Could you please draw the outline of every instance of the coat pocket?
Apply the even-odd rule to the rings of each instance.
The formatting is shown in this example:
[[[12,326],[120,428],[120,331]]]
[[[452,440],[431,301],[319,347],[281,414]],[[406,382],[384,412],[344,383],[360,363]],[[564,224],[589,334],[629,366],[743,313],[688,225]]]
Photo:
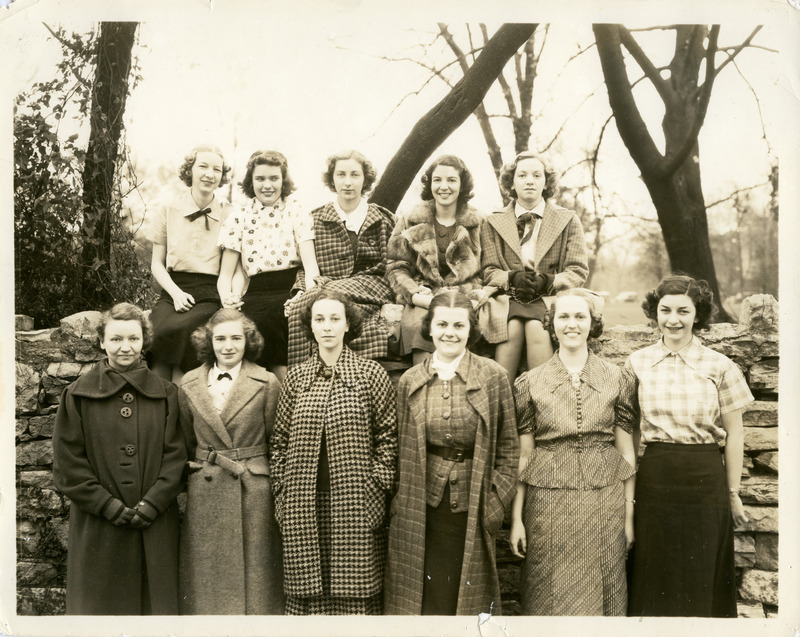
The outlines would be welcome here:
[[[365,519],[368,526],[371,530],[376,530],[383,526],[386,518],[386,490],[376,480],[371,476],[365,481],[364,496]]]
[[[505,514],[505,510],[502,502],[493,486],[490,491],[487,501],[484,504],[482,519],[484,529],[492,536],[496,535],[500,531]]]

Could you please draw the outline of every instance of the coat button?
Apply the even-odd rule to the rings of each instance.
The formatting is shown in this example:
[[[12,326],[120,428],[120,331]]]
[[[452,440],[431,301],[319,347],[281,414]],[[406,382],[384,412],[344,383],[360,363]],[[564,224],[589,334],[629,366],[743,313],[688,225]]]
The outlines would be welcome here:
[[[450,480],[450,484],[453,485],[455,485],[457,483],[458,479],[456,478],[451,478]]]
[[[205,475],[204,477],[206,481],[212,481],[212,476],[210,475]]]
[[[448,399],[450,397],[450,393],[446,391],[442,394],[442,398],[444,399]]]
[[[458,506],[458,502],[456,501],[452,501],[450,505],[451,507],[451,509],[456,509]]]
[[[122,395],[122,399],[125,403],[129,403],[133,402],[134,398],[133,394],[129,392],[127,392]]]
[[[448,434],[445,435],[445,439],[448,440],[448,441],[452,439],[452,435],[448,433]]]
[[[442,415],[442,417],[446,420],[450,418],[451,416],[450,412],[444,412]]]
[[[120,413],[122,417],[127,418],[131,416],[132,412],[131,408],[126,406],[120,409]]]
[[[129,444],[125,446],[124,450],[127,456],[134,456],[136,453],[136,446],[133,444]]]

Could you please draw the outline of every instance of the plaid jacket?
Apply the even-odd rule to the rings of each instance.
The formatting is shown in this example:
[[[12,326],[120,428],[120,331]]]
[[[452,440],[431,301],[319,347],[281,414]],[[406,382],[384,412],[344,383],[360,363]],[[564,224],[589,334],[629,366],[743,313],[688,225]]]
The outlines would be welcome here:
[[[562,289],[579,287],[586,281],[589,270],[583,230],[579,219],[575,212],[557,206],[548,201],[545,208],[536,245],[536,272],[556,275],[548,294],[553,294]],[[481,234],[483,278],[485,283],[507,291],[509,271],[524,270],[513,202],[503,210],[492,213],[484,222]]]
[[[381,592],[385,557],[385,529],[386,497],[394,481],[397,452],[397,430],[394,391],[386,372],[378,363],[360,358],[345,346],[334,370],[333,379],[326,380],[317,374],[321,362],[315,357],[289,370],[278,404],[275,426],[271,440],[271,473],[275,502],[275,515],[283,534],[284,550],[285,592],[289,596],[306,597],[323,595],[322,576],[315,502],[317,473],[322,436],[324,431],[330,472],[332,544],[329,594],[336,597],[369,597]]]
[[[481,612],[499,613],[500,609],[500,589],[495,559],[495,537],[514,496],[518,466],[519,446],[512,392],[506,371],[493,361],[467,352],[469,367],[467,383],[467,400],[481,418],[476,436],[470,485],[467,528],[457,610],[458,615],[475,615]],[[384,590],[384,612],[391,615],[420,614],[422,601],[426,518],[426,413],[428,383],[433,376],[427,361],[405,372],[398,385],[398,427],[399,445],[398,488],[390,509],[389,551]]]

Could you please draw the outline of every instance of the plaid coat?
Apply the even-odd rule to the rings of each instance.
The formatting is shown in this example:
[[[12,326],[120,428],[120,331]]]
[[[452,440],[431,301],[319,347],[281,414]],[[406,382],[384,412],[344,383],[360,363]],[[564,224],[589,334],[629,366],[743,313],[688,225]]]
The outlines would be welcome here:
[[[536,245],[536,272],[554,274],[554,281],[548,294],[554,294],[559,290],[581,286],[586,281],[589,270],[583,230],[579,218],[575,212],[562,208],[548,201],[545,208]],[[510,271],[524,270],[513,202],[503,210],[492,213],[484,222],[481,234],[483,278],[486,285],[492,285],[504,290],[509,290],[508,277]]]
[[[369,204],[366,218],[359,233],[357,252],[354,256],[350,237],[331,202],[311,212],[314,224],[315,242],[315,252],[320,272],[316,285],[333,288],[346,293],[362,312],[364,319],[361,335],[348,345],[364,358],[379,358],[387,355],[388,330],[380,315],[381,306],[395,301],[394,293],[385,278],[388,241],[395,223],[394,216],[390,211],[375,204]],[[293,303],[289,316],[288,366],[303,362],[311,353],[311,345],[302,332],[300,320],[306,305],[303,295]],[[305,290],[304,270],[300,268],[293,291]]]
[[[288,597],[310,597],[323,595],[321,563],[315,502],[317,473],[322,436],[324,430],[330,472],[332,540],[329,595],[336,597],[370,597],[381,592],[385,559],[385,529],[386,497],[394,481],[397,452],[397,430],[394,391],[386,372],[378,363],[361,358],[345,347],[334,369],[333,379],[326,380],[317,374],[321,362],[315,356],[289,370],[279,401],[275,427],[271,441],[271,468],[277,520],[283,534],[284,550],[285,590]]]
[[[467,400],[481,418],[476,436],[469,495],[468,518],[457,615],[474,615],[481,612],[499,613],[500,609],[500,590],[495,559],[495,539],[515,493],[519,454],[514,403],[507,373],[493,361],[467,352],[468,361]],[[399,453],[397,492],[391,503],[388,559],[384,589],[384,612],[391,615],[420,614],[422,601],[426,515],[426,421],[427,386],[433,375],[427,361],[406,372],[400,380],[398,388]]]
[[[499,288],[484,285],[481,275],[480,214],[473,208],[468,206],[459,208],[456,217],[456,229],[452,240],[445,253],[445,259],[451,270],[443,279],[439,270],[439,259],[435,231],[435,203],[423,202],[406,215],[402,216],[395,227],[388,245],[387,278],[399,300],[407,306],[412,306],[411,297],[424,286],[430,288],[434,294],[443,289],[457,289],[478,303],[481,331],[488,342],[495,343],[501,341],[500,335],[506,331],[506,319],[508,312],[508,295],[496,296]]]

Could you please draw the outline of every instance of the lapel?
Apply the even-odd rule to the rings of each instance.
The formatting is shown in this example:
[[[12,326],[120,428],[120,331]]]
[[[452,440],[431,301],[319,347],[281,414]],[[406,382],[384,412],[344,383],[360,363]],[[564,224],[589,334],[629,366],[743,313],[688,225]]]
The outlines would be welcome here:
[[[521,252],[520,241],[516,223],[516,217],[514,213],[514,202],[512,201],[502,212],[495,212],[488,217],[487,220],[516,255],[521,262],[523,261]]]
[[[467,350],[466,354],[459,367],[468,363],[466,383],[466,394],[467,400],[479,415],[481,420],[481,427],[479,431],[484,440],[488,435],[488,428],[490,420],[488,395],[484,388],[484,383],[480,371],[477,357]]]
[[[425,476],[427,454],[426,429],[427,383],[432,377],[429,367],[430,357],[426,361],[410,369],[407,373],[409,377],[407,389],[408,393],[407,406],[413,430],[411,434],[415,436],[414,445],[417,452],[417,463],[422,475]]]
[[[228,447],[232,448],[233,442],[223,422],[212,401],[207,385],[210,368],[209,364],[204,364],[199,368],[187,373],[182,383],[182,387],[186,395],[193,404],[197,412],[202,418]]]
[[[238,376],[232,387],[222,410],[219,415],[221,421],[226,428],[228,424],[234,417],[253,397],[264,384],[256,379],[259,375],[257,366],[253,363],[243,359],[242,367]]]
[[[535,252],[538,272],[538,265],[544,255],[546,255],[573,216],[573,212],[556,206],[548,201],[545,207],[539,233],[536,244],[536,248]]]

